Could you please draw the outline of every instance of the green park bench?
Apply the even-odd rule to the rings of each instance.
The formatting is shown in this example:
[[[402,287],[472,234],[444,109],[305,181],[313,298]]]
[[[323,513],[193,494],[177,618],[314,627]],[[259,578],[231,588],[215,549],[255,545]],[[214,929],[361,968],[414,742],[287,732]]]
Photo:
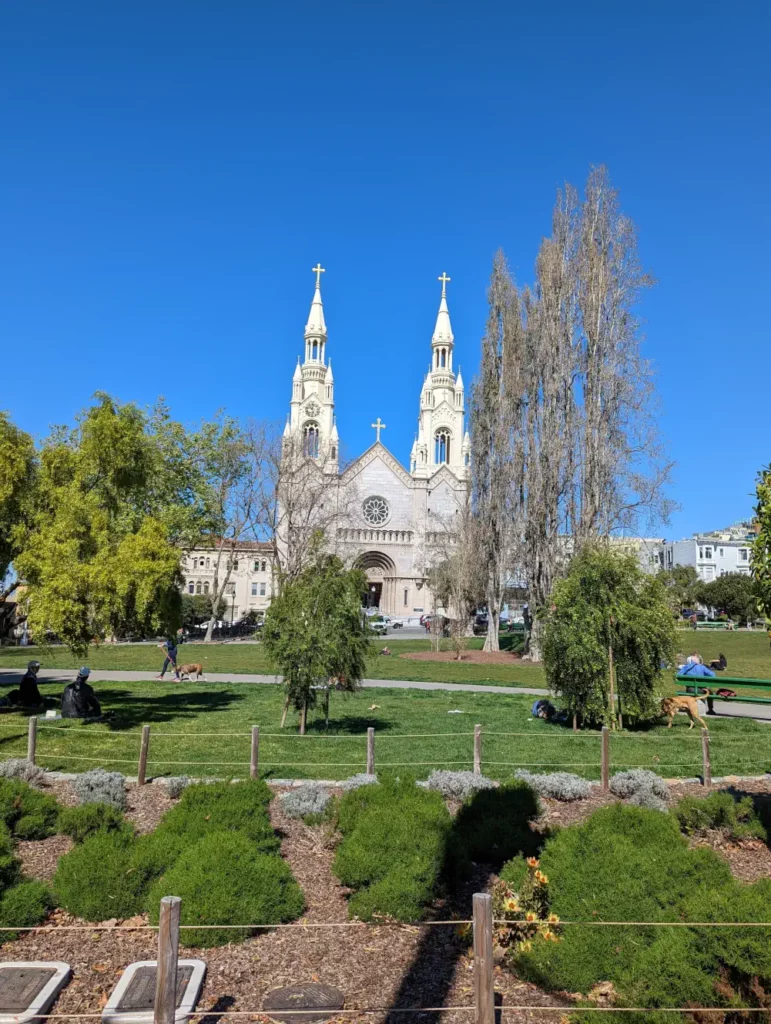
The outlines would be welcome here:
[[[697,630],[725,630],[731,628],[733,623],[730,624],[726,621],[721,621],[717,622],[697,622]]]
[[[712,678],[678,674],[675,678],[675,682],[686,688],[675,691],[677,696],[695,696],[701,699],[708,699],[708,695],[699,691],[707,689],[727,688],[736,689],[740,687],[766,690],[771,691],[771,680],[746,677],[732,677],[719,674],[713,679]],[[771,704],[771,696],[747,695],[738,694],[732,697],[720,696],[713,693],[709,696],[709,700],[723,701],[729,703],[740,703]]]

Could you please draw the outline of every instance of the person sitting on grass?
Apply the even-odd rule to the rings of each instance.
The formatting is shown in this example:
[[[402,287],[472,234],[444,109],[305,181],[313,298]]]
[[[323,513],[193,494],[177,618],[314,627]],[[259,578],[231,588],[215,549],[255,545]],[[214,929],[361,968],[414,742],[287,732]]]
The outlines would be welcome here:
[[[165,658],[160,675],[155,678],[158,680],[163,680],[165,672],[169,666],[173,667],[175,681],[179,682],[180,678],[177,663],[177,650],[175,638],[170,637],[162,643],[157,646],[165,652]]]
[[[40,707],[43,703],[43,699],[38,688],[37,676],[41,666],[39,661],[32,660],[28,663],[27,670],[20,682],[20,686],[9,693],[7,699],[13,705],[24,707]]]

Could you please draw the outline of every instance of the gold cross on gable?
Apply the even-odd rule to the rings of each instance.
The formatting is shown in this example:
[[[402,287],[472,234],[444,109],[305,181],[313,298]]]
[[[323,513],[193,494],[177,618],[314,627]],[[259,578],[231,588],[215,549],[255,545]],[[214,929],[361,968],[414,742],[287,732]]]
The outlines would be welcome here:
[[[320,275],[325,272],[325,268],[321,267],[320,262],[319,262],[316,267],[312,268],[312,272],[316,273],[316,287],[319,288],[320,284]]]
[[[380,443],[380,433],[381,429],[386,429],[386,424],[382,423],[380,417],[378,417],[375,423],[371,423],[371,427],[376,430],[376,443]]]
[[[446,275],[446,272],[442,272],[444,273],[437,279],[442,282],[442,297],[446,297],[446,283],[452,280],[450,277]]]

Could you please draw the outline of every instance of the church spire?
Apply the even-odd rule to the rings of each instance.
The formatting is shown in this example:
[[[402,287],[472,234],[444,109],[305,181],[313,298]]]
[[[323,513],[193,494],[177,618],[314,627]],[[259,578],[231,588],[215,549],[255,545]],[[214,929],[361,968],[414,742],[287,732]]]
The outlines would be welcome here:
[[[305,329],[305,363],[324,363],[325,349],[327,334],[320,288],[320,275],[326,270],[318,263],[312,270],[316,275],[316,285],[308,320]]]
[[[442,282],[442,294],[432,341],[433,356],[432,371],[443,370],[452,371],[452,354],[454,339],[452,332],[446,294],[446,285],[451,279],[444,273],[437,279]]]

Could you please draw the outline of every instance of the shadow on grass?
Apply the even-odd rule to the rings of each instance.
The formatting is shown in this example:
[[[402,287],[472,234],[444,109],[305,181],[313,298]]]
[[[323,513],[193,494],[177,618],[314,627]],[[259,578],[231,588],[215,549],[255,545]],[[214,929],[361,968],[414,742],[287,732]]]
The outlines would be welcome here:
[[[373,727],[379,732],[390,731],[393,727],[393,723],[385,719],[378,717],[353,716],[345,718],[330,718],[327,729],[324,717],[316,718],[307,724],[306,735],[322,736],[327,733],[331,735],[339,735],[356,734],[366,739],[366,728]],[[292,735],[292,730],[286,729],[287,734]]]
[[[482,791],[460,809],[454,820],[446,845],[443,870],[447,896],[435,906],[426,920],[470,919],[472,915],[472,897],[474,893],[487,891],[492,879],[505,862],[518,855],[528,856],[538,854],[549,834],[535,831],[531,824],[540,811],[534,792],[525,786],[505,786],[497,789]],[[405,1016],[400,1010],[410,1007],[440,1007],[445,1004],[453,984],[457,963],[468,952],[468,943],[453,926],[438,926],[425,929],[412,963],[406,972],[386,1018],[387,1024],[404,1024]],[[421,1013],[421,1021],[441,1023],[444,1013]],[[500,1020],[501,998],[496,994],[496,1022]]]

